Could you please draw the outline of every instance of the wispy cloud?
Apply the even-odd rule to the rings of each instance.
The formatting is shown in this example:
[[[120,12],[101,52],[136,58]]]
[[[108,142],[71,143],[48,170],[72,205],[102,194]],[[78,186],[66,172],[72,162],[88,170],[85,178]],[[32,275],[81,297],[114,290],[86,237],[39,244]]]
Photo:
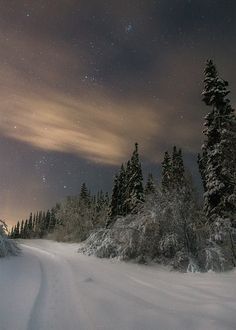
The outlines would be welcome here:
[[[76,154],[91,161],[107,164],[118,164],[126,159],[130,153],[135,141],[140,142],[143,154],[146,159],[160,161],[164,149],[175,142],[192,151],[197,149],[198,122],[192,121],[192,114],[187,118],[181,118],[181,101],[174,106],[169,104],[166,97],[166,101],[149,98],[145,95],[129,95],[128,90],[126,99],[122,101],[115,95],[95,84],[89,85],[83,79],[86,72],[89,54],[81,49],[75,54],[67,44],[55,45],[42,38],[34,39],[24,33],[19,36],[10,30],[1,35],[0,42],[1,51],[0,59],[2,63],[0,77],[0,131],[3,135],[31,145],[40,149]]]

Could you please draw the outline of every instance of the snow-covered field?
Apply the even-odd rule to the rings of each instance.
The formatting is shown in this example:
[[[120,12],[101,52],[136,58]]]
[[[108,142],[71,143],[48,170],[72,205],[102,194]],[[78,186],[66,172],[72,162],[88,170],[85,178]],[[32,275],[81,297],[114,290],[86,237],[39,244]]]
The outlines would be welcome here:
[[[58,243],[45,240],[29,240],[22,242],[22,254],[17,257],[11,257],[0,259],[0,330],[166,330],[189,330],[193,329],[210,330],[217,330],[236,329],[236,272],[221,274],[183,274],[172,272],[156,266],[145,266],[115,261],[97,259],[76,253],[79,244]]]

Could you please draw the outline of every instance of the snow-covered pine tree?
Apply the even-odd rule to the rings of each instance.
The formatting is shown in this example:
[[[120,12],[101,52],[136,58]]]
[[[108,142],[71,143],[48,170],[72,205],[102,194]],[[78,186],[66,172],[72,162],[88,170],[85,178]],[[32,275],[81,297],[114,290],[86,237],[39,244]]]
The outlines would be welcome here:
[[[199,152],[198,155],[197,161],[200,175],[201,175],[203,189],[205,193],[206,189],[206,180],[205,175],[206,159],[206,155],[204,150],[202,154],[202,156]]]
[[[109,216],[109,212],[110,208],[109,209],[110,204],[108,192],[104,194],[102,190],[97,194],[97,197],[93,206],[92,204],[93,214],[93,228],[104,228],[104,226],[106,226]]]
[[[14,241],[10,240],[9,239],[9,234],[7,226],[5,222],[1,220],[0,221],[0,259],[1,257],[5,257],[9,254],[16,255],[19,253],[19,249]],[[14,236],[14,230],[12,227],[10,239],[11,238],[19,238]],[[18,225],[15,226],[16,232],[18,227],[19,229],[20,227],[20,223],[18,221],[19,225],[19,228]]]
[[[45,233],[46,235],[49,231],[49,228],[51,216],[50,210],[47,210],[45,218],[45,223],[44,227]]]
[[[79,198],[80,198],[80,201],[87,205],[90,203],[90,194],[85,183],[83,183],[81,187]]]
[[[15,238],[19,238],[20,236],[20,222],[18,221],[15,228]]]
[[[204,166],[202,170],[205,181],[204,208],[212,230],[212,237],[217,241],[223,242],[227,236],[231,235],[232,224],[234,223],[236,215],[236,179],[236,154],[235,150],[236,140],[236,120],[234,110],[231,106],[228,97],[229,92],[227,82],[219,77],[216,67],[212,60],[208,60],[206,65],[205,74],[203,96],[203,100],[207,106],[211,107],[211,110],[205,118],[206,119],[204,132],[205,136],[205,140],[202,148],[203,152],[200,160]]]
[[[162,165],[162,174],[161,187],[163,192],[166,193],[170,192],[172,187],[172,165],[171,158],[168,152],[166,151],[164,155],[164,159],[161,165]]]
[[[31,212],[29,217],[28,224],[28,237],[31,238],[33,229],[33,217]]]
[[[49,227],[48,232],[51,233],[52,233],[55,228],[56,222],[56,211],[59,207],[57,203],[56,207],[52,208],[50,214],[51,214],[50,219]]]
[[[108,227],[114,223],[116,216],[117,218],[118,212],[118,205],[119,187],[119,177],[116,173],[114,180],[114,182],[113,187],[111,200],[110,205],[110,209],[108,223],[107,221],[106,227]]]
[[[129,160],[128,160],[125,171],[125,176],[124,193],[124,198],[123,211],[123,215],[126,215],[130,213],[131,211],[130,194],[131,188],[130,184],[132,175],[131,161]]]
[[[153,177],[152,173],[149,173],[148,175],[146,184],[145,189],[145,195],[148,196],[154,194],[156,189],[155,188],[154,180]]]
[[[9,237],[10,238],[14,238],[14,228],[12,226],[11,231]]]
[[[24,238],[24,220],[21,221],[20,232],[20,238]]]
[[[126,171],[124,165],[122,164],[120,169],[118,181],[118,215],[126,215],[125,207],[126,191]]]
[[[173,189],[178,191],[182,190],[185,184],[185,172],[183,160],[182,153],[181,149],[177,150],[176,146],[173,147],[172,160],[172,187]]]
[[[137,208],[144,202],[144,200],[143,177],[141,163],[139,159],[138,147],[138,143],[135,143],[135,148],[133,154],[131,158],[130,167],[131,165],[131,173],[128,184],[129,188],[129,197],[128,195],[129,203],[129,207],[131,212],[133,213],[137,212]]]
[[[28,223],[28,219],[26,219],[24,223],[24,229],[23,234],[24,232],[24,238],[29,238]]]
[[[35,233],[36,223],[36,216],[34,212],[33,219],[33,226],[32,233],[32,237],[35,237]]]

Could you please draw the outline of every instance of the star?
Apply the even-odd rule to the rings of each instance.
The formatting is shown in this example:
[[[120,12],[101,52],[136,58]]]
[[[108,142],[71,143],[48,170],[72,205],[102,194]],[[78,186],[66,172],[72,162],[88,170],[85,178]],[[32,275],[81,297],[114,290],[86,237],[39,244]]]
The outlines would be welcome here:
[[[134,27],[130,22],[125,28],[126,33],[132,33],[130,32],[134,31]]]

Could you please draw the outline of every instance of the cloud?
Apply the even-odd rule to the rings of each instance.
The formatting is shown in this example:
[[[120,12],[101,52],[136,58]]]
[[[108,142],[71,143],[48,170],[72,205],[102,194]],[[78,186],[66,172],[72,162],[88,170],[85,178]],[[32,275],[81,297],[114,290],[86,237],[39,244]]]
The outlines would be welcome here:
[[[133,76],[120,76],[116,70],[112,77],[115,86],[119,79],[126,89],[123,100],[117,92],[106,84],[103,88],[98,84],[89,82],[85,77],[90,77],[91,63],[94,59],[86,47],[73,48],[73,43],[67,43],[63,40],[53,42],[44,35],[36,34],[32,37],[29,31],[15,31],[5,26],[0,35],[0,45],[1,49],[0,60],[2,64],[0,70],[0,134],[44,150],[76,154],[91,161],[106,164],[118,164],[127,159],[136,141],[140,143],[142,154],[148,160],[160,162],[164,151],[174,144],[182,146],[186,151],[193,152],[199,150],[200,144],[199,138],[201,130],[203,112],[199,111],[200,103],[200,92],[199,83],[200,75],[198,71],[199,63],[195,59],[201,57],[205,49],[201,48],[197,52],[193,49],[189,50],[185,47],[179,47],[175,44],[169,45],[160,62],[153,63],[152,72],[146,72],[143,77],[135,80]],[[173,62],[173,48],[175,53]],[[199,96],[199,103],[195,102]],[[106,67],[104,62],[101,67]],[[152,84],[148,86],[151,79]]]
[[[6,102],[2,102],[0,110],[2,119],[0,123],[1,131],[4,135],[46,150],[50,150],[78,154],[92,161],[110,164],[118,164],[130,152],[130,148],[136,140],[141,141],[144,146],[148,144],[148,140],[155,135],[158,127],[158,123],[157,116],[149,109],[137,105],[127,104],[121,105],[112,103],[104,98],[93,97],[91,101],[84,101],[63,95],[54,94],[37,96],[27,93],[27,97],[20,95],[16,95]]]

